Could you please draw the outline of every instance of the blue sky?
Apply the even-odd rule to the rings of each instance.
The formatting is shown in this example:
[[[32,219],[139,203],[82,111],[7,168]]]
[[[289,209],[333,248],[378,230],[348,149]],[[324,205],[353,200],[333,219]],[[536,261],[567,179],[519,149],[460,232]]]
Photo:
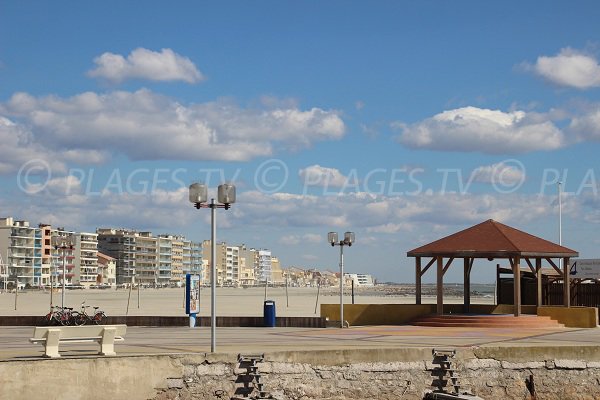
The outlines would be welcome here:
[[[346,270],[371,273],[382,281],[413,282],[413,262],[405,251],[490,218],[557,242],[558,238],[557,181],[563,181],[563,243],[587,258],[598,258],[600,213],[598,150],[600,146],[600,6],[591,1],[538,3],[465,1],[459,2],[174,2],[105,2],[96,3],[4,2],[0,7],[0,137],[3,153],[0,163],[0,214],[84,231],[109,226],[185,234],[197,240],[209,238],[209,212],[197,212],[187,201],[187,185],[200,179],[215,187],[224,180],[237,184],[239,202],[229,211],[219,213],[219,239],[271,249],[287,265],[336,269],[338,254],[326,244],[327,231],[356,231],[357,243],[346,254]],[[488,283],[494,280],[494,263],[482,263],[473,269],[473,280]],[[461,281],[462,271],[450,269],[448,280]]]

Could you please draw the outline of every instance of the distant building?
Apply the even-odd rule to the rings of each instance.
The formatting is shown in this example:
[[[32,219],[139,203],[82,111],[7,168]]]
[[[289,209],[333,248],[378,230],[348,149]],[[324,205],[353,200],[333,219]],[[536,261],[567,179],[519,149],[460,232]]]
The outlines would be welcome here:
[[[103,285],[107,285],[112,287],[116,287],[116,259],[100,252],[97,253],[98,271],[97,284]]]

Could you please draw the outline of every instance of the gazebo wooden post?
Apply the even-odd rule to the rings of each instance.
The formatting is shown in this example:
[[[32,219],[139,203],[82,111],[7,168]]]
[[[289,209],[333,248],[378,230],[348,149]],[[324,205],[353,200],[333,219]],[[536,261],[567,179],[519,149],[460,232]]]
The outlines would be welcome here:
[[[537,299],[536,303],[538,307],[542,306],[543,305],[542,294],[542,271],[541,269],[542,265],[542,261],[540,257],[536,257],[536,273]]]
[[[421,280],[422,276],[421,267],[421,257],[417,256],[416,259],[416,304],[419,305],[421,304]]]
[[[565,307],[570,307],[570,258],[564,256],[563,261],[563,303]]]
[[[513,283],[514,299],[514,316],[516,317],[520,316],[521,312],[521,284],[520,261],[520,257],[516,256],[512,264],[513,268],[514,284]]]
[[[470,309],[470,277],[471,263],[471,259],[465,256],[464,261],[464,302],[463,313],[469,313]]]
[[[443,274],[444,276],[443,268],[444,270],[443,261],[443,257],[439,256],[437,258],[437,314],[442,316],[443,312]]]

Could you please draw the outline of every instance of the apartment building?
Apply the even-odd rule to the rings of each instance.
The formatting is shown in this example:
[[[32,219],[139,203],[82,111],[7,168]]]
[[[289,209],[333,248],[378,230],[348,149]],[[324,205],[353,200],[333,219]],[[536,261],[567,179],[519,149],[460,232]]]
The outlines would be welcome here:
[[[4,218],[0,218],[0,251],[8,267],[8,279],[21,285],[38,286],[42,286],[42,233],[41,229],[35,227],[31,227],[27,221],[16,221],[9,217]]]
[[[87,288],[98,283],[101,277],[98,270],[98,242],[96,233],[81,232],[74,235],[75,239],[75,245],[73,279],[74,282]]]
[[[159,235],[157,239],[158,253],[158,274],[157,281],[159,286],[167,286],[171,283],[172,275],[172,266],[173,244],[173,237],[169,235]]]
[[[116,284],[130,284],[136,271],[136,250],[138,235],[136,231],[123,229],[99,228],[96,232],[98,235],[98,250],[104,254],[108,255],[116,260]]]
[[[256,262],[255,266],[256,270],[255,275],[257,276],[258,282],[264,284],[264,283],[271,284],[273,283],[272,268],[272,256],[270,250],[260,250],[256,251]]]
[[[155,236],[150,232],[138,232],[133,230],[102,228],[97,229],[98,237],[98,247],[100,251],[116,260],[117,268],[117,284],[128,284],[135,275],[134,282],[148,286],[166,286],[172,284],[181,284],[185,282],[185,273],[202,274],[202,250],[200,245],[182,236],[166,234]]]
[[[217,279],[216,284],[220,286],[238,286],[240,283],[239,277],[240,265],[240,246],[229,246],[224,242],[216,244],[216,277]],[[211,249],[211,240],[205,240],[202,244],[202,251],[204,259],[206,259],[209,266],[212,260]],[[210,281],[210,273],[207,272],[207,280]]]
[[[116,287],[116,259],[100,252],[97,252],[98,271],[99,279],[97,284],[102,285],[106,285],[112,287]]]
[[[278,285],[285,284],[285,278],[278,257],[272,256],[271,257],[271,271],[272,281],[273,285]]]
[[[156,286],[158,283],[158,277],[159,273],[158,266],[158,239],[153,236],[151,232],[139,232],[136,241],[136,250],[134,255],[136,264],[135,283],[147,286]]]
[[[51,255],[52,253],[51,270],[52,276],[54,286],[63,286],[63,279],[66,286],[74,285],[79,283],[75,280],[76,268],[76,261],[78,250],[75,240],[75,246],[62,249],[64,248],[56,248],[52,246]],[[65,238],[70,237],[76,239],[76,233],[73,231],[68,231],[61,227],[57,228],[51,228],[50,243],[52,243],[52,238],[57,237]]]

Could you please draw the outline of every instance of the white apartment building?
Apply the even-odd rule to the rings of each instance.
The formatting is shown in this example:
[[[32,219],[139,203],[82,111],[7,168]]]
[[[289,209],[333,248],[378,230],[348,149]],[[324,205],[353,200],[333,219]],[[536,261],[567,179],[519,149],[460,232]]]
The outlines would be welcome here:
[[[14,283],[18,282],[19,285],[40,286],[43,284],[42,279],[42,233],[41,229],[35,227],[31,227],[27,221],[16,221],[9,217],[4,218],[0,218],[0,252],[3,256],[4,261],[8,266],[8,279]]]
[[[272,265],[272,258],[271,251],[263,249],[256,251],[256,270],[255,274],[260,284],[261,283],[273,284]]]
[[[87,288],[98,283],[99,283],[98,262],[98,248],[97,233],[80,232],[75,234],[75,265],[73,273],[73,281]]]

